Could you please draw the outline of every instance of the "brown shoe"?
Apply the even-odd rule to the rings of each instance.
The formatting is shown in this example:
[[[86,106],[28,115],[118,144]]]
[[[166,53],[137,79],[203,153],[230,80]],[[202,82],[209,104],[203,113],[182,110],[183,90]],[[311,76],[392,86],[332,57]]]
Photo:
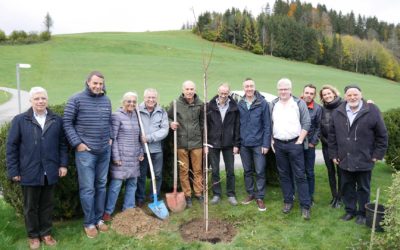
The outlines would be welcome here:
[[[258,206],[258,210],[264,212],[262,211],[266,211],[266,207],[262,199],[257,199],[256,202]]]
[[[39,238],[29,238],[28,241],[30,250],[31,249],[39,249],[40,247],[40,242]]]
[[[108,222],[112,221],[112,218],[110,214],[106,213],[104,213],[102,219],[104,222]]]
[[[108,230],[108,226],[103,222],[105,221],[100,220],[98,224],[96,225],[96,229],[97,228],[99,232],[107,232]]]
[[[255,198],[253,195],[249,195],[249,197],[248,195],[244,201],[242,201],[243,206],[244,205],[246,205],[251,203]]]
[[[88,238],[94,238],[96,237],[98,233],[96,227],[92,226],[88,226],[90,227],[84,227],[85,232]]]
[[[288,214],[292,209],[293,208],[293,204],[291,203],[284,203],[284,206],[282,210],[283,213]]]
[[[57,244],[57,241],[50,235],[46,235],[48,236],[41,237],[41,241],[44,242],[45,245],[49,246],[53,246]]]

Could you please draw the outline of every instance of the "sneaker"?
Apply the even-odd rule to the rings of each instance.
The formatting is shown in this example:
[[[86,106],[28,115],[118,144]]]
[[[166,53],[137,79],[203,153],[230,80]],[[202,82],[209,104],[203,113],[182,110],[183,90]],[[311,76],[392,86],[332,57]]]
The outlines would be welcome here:
[[[255,198],[253,195],[249,195],[249,197],[248,195],[244,201],[242,201],[243,206],[244,205],[246,205],[251,203]]]
[[[266,207],[262,199],[257,199],[256,202],[258,206],[258,210],[261,211],[266,211]]]
[[[201,194],[200,196],[196,196],[196,198],[199,202],[201,204],[205,203],[204,202],[204,198]]]
[[[98,232],[95,226],[92,225],[88,227],[84,227],[85,232],[88,238],[95,238],[97,236]]]
[[[355,222],[356,224],[361,225],[365,225],[366,223],[366,217],[362,215],[357,215]]]
[[[235,197],[233,196],[229,197],[228,198],[228,202],[233,206],[239,205],[238,204],[238,203]]]
[[[104,222],[110,222],[112,219],[111,215],[107,213],[104,213],[102,219]]]
[[[348,221],[354,218],[354,215],[349,213],[347,213],[341,217],[341,220],[346,221]]]
[[[310,209],[302,208],[302,216],[304,219],[305,220],[310,220]]]
[[[54,246],[58,243],[57,242],[51,235],[49,235],[41,237],[41,240],[45,245],[50,246]]]
[[[109,229],[107,225],[105,224],[103,220],[100,220],[96,226],[96,228],[97,228],[99,232],[107,232]]]
[[[218,196],[213,196],[212,200],[209,202],[213,205],[214,205],[220,202],[220,197]]]
[[[40,242],[39,238],[29,238],[28,241],[30,250],[31,249],[39,249],[40,247]]]
[[[292,210],[293,206],[293,204],[291,203],[284,203],[284,205],[282,211],[283,213],[287,214]]]
[[[186,200],[186,206],[187,208],[191,208],[192,206],[192,201],[191,197],[187,197],[185,198]]]

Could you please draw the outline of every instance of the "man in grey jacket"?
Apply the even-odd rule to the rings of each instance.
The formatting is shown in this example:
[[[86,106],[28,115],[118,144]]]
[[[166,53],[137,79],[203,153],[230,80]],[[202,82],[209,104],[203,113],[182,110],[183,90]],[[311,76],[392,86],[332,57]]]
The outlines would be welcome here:
[[[156,89],[149,88],[144,91],[144,102],[140,104],[139,109],[142,120],[145,133],[145,136],[142,136],[142,141],[143,143],[147,142],[149,147],[150,155],[153,164],[156,182],[157,193],[160,194],[162,181],[163,156],[162,147],[162,140],[168,135],[169,129],[168,115],[164,109],[158,104],[158,93]],[[136,193],[136,202],[139,207],[143,206],[145,199],[146,178],[149,167],[148,157],[145,155],[144,160],[140,164],[140,176],[138,179],[138,183]]]

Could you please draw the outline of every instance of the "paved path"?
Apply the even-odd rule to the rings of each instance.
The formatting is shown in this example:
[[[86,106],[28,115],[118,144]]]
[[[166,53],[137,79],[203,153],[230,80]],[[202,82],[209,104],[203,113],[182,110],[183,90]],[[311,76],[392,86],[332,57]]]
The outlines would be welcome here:
[[[0,87],[0,90],[6,91],[13,95],[12,96],[11,99],[7,102],[0,105],[0,126],[4,123],[11,120],[14,116],[18,114],[18,94],[16,89],[13,89],[4,87]],[[29,97],[29,93],[21,90],[21,111],[23,112],[27,110],[30,106]]]

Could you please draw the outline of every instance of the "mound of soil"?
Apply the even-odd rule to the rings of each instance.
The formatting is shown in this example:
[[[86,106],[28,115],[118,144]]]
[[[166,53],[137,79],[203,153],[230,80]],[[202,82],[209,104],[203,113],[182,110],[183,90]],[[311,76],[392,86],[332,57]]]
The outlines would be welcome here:
[[[215,244],[219,242],[231,242],[235,236],[237,232],[233,225],[227,222],[222,221],[218,219],[209,220],[208,232],[205,231],[205,224],[204,219],[194,219],[180,226],[180,232],[183,239],[188,242],[197,241],[206,241]]]
[[[129,236],[133,236],[140,239],[147,235],[153,235],[158,233],[161,227],[166,223],[149,215],[145,213],[142,209],[138,208],[131,208],[133,209],[128,209],[118,214],[114,217],[112,221],[111,228],[118,233],[124,235]]]

